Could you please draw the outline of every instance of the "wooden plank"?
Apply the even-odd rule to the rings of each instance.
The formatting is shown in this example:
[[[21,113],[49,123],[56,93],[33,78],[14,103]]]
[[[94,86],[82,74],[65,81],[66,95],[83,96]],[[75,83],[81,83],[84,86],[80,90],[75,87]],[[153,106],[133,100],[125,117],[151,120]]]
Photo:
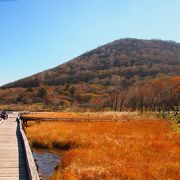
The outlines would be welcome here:
[[[18,171],[21,169],[24,171],[25,171],[26,175],[27,174],[26,169],[26,164],[22,162],[22,163],[17,164],[16,162],[11,162],[8,164],[4,164],[0,165],[0,169],[8,168],[6,169],[11,168],[13,168],[11,167],[18,169],[20,169]]]
[[[15,115],[12,117],[0,124],[0,179],[6,180],[7,179],[11,180],[16,179],[28,179],[26,168],[25,155],[23,144],[20,134],[17,124]]]
[[[37,170],[32,154],[28,141],[24,132],[22,128],[21,119],[19,122],[19,127],[18,125],[16,119],[17,121],[17,114],[13,113],[9,118],[9,119],[0,124],[0,179],[5,179],[3,180],[10,179],[8,180],[19,179],[28,179],[39,180],[39,176]],[[27,173],[28,171],[28,175],[27,177]]]

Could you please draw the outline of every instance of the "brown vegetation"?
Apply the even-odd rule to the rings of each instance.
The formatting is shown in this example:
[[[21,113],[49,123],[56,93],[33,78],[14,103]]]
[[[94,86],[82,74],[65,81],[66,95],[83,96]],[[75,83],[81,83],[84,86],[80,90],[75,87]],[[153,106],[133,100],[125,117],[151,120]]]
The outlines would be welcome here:
[[[145,111],[149,110],[154,111],[160,110],[164,111],[171,110],[180,102],[180,80],[179,76],[180,68],[180,43],[153,40],[122,39],[103,46],[86,53],[64,64],[49,70],[7,85],[0,89],[0,104],[19,104],[28,110],[30,104],[35,104],[36,110],[46,111],[51,109],[56,110],[82,111],[105,110],[121,111],[126,110],[134,110]]]
[[[28,90],[21,90],[21,94],[18,95],[16,90],[10,91],[10,89],[0,90],[0,98],[7,103],[20,101],[22,103],[15,106],[16,110],[26,109],[27,110],[34,111],[38,110],[42,111],[46,111],[52,109],[60,110],[79,111],[109,110],[118,111],[128,110],[133,111],[137,111],[137,110],[142,112],[147,111],[172,111],[177,112],[180,100],[180,77],[176,76],[165,80],[160,80],[156,79],[145,82],[140,82],[133,85],[127,89],[125,89],[118,87],[112,87],[109,89],[104,87],[92,93],[90,90],[90,85],[86,85],[83,89],[81,85],[73,86],[73,93],[71,96],[71,89],[62,90],[68,95],[61,95],[62,89],[66,87],[53,87],[43,86],[31,91],[31,95],[30,97]],[[9,106],[5,105],[5,107],[13,109],[12,103]],[[13,91],[15,93],[13,96]]]
[[[38,123],[32,122],[29,127],[26,128],[26,133],[32,146],[51,148],[65,149],[68,150],[65,154],[63,158],[61,170],[58,171],[53,179],[59,178],[68,179],[164,179],[180,179],[180,149],[179,134],[172,131],[170,122],[166,120],[151,120],[142,118],[141,120],[137,120],[125,122],[44,122]]]
[[[148,78],[153,78],[159,76],[168,75],[170,76],[179,75],[180,49],[180,44],[178,43],[158,40],[149,40],[127,39],[121,39],[105,45],[88,52],[66,63],[49,70],[43,72],[27,78],[9,84],[3,87],[11,88],[12,87],[23,87],[27,88],[38,87],[41,83],[52,86],[63,85],[79,84],[85,82],[89,84],[95,84],[109,86],[116,86],[117,84],[127,86],[131,84],[136,81]]]

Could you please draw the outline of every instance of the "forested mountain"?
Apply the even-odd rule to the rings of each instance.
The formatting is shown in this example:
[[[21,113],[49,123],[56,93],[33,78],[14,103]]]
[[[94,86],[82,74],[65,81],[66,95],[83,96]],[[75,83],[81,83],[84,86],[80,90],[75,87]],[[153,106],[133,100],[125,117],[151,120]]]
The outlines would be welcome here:
[[[171,77],[180,75],[180,44],[172,41],[152,40],[125,39],[121,39],[97,48],[82,55],[68,62],[51,69],[3,86],[0,92],[0,103],[11,103],[20,102],[26,104],[32,103],[53,104],[57,106],[71,106],[75,104],[80,106],[97,108],[97,105],[102,104],[109,98],[109,93],[117,91],[116,92],[121,95],[128,91],[137,84],[151,82],[157,80],[165,81]],[[8,91],[12,91],[10,97],[6,95]],[[103,104],[101,108],[105,106]],[[113,105],[109,105],[110,108]]]
[[[168,75],[180,75],[180,44],[173,42],[168,42],[157,40],[147,40],[125,39],[121,39],[113,42],[86,53],[66,63],[54,68],[40,73],[32,76],[4,86],[5,88],[16,87],[37,87],[42,82],[48,85],[62,85],[66,83],[73,84],[82,82],[91,83],[96,83],[104,85],[118,85],[122,83],[126,83],[131,84],[138,80],[142,80],[148,78],[153,78],[157,76]]]

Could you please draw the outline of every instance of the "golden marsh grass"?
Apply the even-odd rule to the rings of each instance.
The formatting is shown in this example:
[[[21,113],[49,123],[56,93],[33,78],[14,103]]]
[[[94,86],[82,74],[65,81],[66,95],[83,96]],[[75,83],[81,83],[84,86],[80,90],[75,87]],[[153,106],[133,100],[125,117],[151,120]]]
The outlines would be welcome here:
[[[172,128],[171,122],[164,120],[151,120],[142,118],[141,121],[137,120],[124,122],[50,122],[44,122],[38,123],[34,122],[30,122],[28,127],[26,129],[26,133],[32,146],[35,146],[49,148],[66,149],[62,162],[62,166],[52,179],[112,179],[180,179],[180,145],[179,134],[172,131],[171,126]]]

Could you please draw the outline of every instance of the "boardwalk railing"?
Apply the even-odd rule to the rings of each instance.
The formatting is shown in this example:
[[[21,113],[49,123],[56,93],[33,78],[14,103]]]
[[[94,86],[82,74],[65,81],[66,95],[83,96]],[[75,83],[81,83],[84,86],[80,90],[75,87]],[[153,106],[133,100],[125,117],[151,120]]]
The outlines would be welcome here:
[[[4,121],[1,117],[0,120],[0,126]]]
[[[18,118],[19,123],[19,127],[20,133],[21,134],[24,145],[25,151],[26,160],[26,164],[28,169],[27,168],[28,175],[30,180],[40,180],[36,165],[34,160],[30,146],[24,131],[22,127],[22,122],[20,118]]]
[[[52,118],[36,117],[22,117],[22,119],[21,117],[22,121],[26,122],[31,121],[64,121],[67,122],[65,121],[69,122],[67,121],[74,122],[106,122],[121,121],[128,121],[127,119],[123,118]]]

